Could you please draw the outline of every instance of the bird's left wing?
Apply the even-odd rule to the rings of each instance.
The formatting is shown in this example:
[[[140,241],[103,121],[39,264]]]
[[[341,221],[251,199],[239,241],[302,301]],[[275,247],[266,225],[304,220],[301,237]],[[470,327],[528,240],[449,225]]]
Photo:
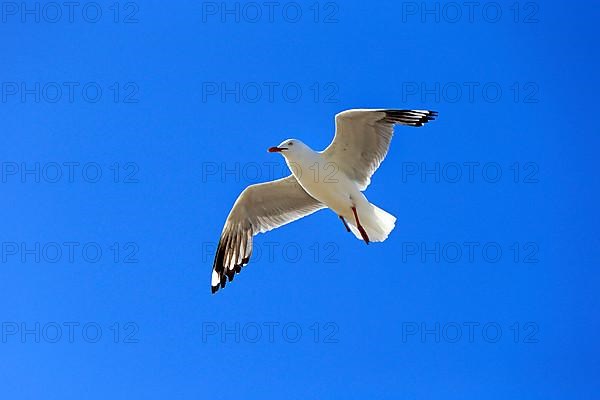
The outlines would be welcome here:
[[[225,287],[227,280],[232,281],[237,273],[249,262],[252,251],[252,240],[253,236],[279,227],[311,214],[326,206],[312,197],[302,188],[293,175],[287,177],[273,181],[249,186],[240,195],[236,201],[225,223],[218,245],[213,267],[211,282],[212,293]]]
[[[417,127],[422,126],[436,117],[438,112],[426,110],[361,109],[360,109],[353,109],[336,114],[336,130],[333,142],[323,151],[323,155],[347,176],[355,181],[359,186],[360,190],[364,190],[370,183],[370,178],[380,165],[388,151],[393,134],[395,124]]]

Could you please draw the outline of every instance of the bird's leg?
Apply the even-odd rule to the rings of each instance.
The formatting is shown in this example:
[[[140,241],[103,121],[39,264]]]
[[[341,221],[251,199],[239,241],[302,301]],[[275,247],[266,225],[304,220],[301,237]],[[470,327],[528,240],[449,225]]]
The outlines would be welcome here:
[[[343,216],[339,215],[339,217],[343,223],[347,231],[347,232],[351,232],[351,231]]]
[[[353,205],[352,208],[352,210],[354,214],[357,226],[358,229],[363,239],[367,245],[368,245],[370,241],[368,236],[365,230],[360,223],[357,213],[356,209]]]

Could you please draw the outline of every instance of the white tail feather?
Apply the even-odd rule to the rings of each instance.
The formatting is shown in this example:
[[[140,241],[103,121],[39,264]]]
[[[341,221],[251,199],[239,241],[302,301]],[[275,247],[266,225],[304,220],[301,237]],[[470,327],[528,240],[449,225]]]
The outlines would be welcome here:
[[[361,225],[365,230],[371,242],[381,242],[385,241],[395,226],[396,218],[392,215],[374,205],[369,203],[367,207],[359,207],[357,211]],[[359,240],[363,240],[353,218],[348,221],[351,230]]]

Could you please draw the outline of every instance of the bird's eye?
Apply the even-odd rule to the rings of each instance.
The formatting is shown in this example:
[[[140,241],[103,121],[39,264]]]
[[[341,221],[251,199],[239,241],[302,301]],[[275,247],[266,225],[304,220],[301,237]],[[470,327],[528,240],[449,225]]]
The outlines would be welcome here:
[[[293,142],[289,142],[288,145],[291,146],[293,145]]]

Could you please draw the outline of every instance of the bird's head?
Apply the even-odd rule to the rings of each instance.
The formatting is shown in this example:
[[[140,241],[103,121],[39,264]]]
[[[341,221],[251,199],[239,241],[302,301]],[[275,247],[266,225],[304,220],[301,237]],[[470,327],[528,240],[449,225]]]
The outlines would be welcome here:
[[[287,139],[281,143],[277,146],[269,148],[267,152],[276,153],[281,153],[285,158],[297,156],[311,150],[310,148],[298,139]]]

